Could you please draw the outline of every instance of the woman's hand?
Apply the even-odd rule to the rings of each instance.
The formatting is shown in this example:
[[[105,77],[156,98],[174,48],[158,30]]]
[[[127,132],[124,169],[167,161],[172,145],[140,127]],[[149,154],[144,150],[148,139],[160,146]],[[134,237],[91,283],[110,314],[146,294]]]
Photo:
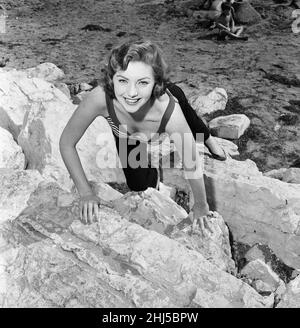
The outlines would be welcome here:
[[[214,233],[209,225],[208,217],[210,213],[208,204],[207,203],[202,205],[199,204],[195,204],[192,209],[191,211],[192,217],[192,232],[194,232],[197,227],[198,222],[199,224],[200,231],[204,237],[209,229],[210,233]]]
[[[98,197],[94,194],[89,194],[81,196],[80,201],[80,219],[82,223],[86,224],[90,224],[98,221],[99,209],[98,207],[101,202],[100,198]]]

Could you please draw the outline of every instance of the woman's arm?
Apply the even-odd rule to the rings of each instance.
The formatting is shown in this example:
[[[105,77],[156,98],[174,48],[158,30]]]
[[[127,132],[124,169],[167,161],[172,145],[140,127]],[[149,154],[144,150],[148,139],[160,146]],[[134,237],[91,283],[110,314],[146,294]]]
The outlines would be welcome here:
[[[173,140],[176,148],[182,160],[183,166],[185,173],[185,177],[188,181],[192,190],[194,198],[194,205],[193,207],[194,221],[199,220],[203,234],[205,230],[202,216],[209,214],[209,207],[207,203],[206,191],[204,181],[203,172],[201,164],[201,159],[196,147],[196,143],[191,130],[183,114],[179,104],[175,104],[174,111],[166,127],[166,131],[170,136],[171,140]]]
[[[102,115],[105,108],[105,94],[101,87],[97,87],[87,95],[79,105],[71,117],[63,131],[59,141],[60,153],[68,171],[82,199],[87,199],[95,197],[86,177],[76,149],[76,145],[87,129],[97,116]],[[97,211],[95,206],[91,206],[89,203],[82,207],[83,212],[81,214],[85,220],[89,219],[92,223],[92,210]]]

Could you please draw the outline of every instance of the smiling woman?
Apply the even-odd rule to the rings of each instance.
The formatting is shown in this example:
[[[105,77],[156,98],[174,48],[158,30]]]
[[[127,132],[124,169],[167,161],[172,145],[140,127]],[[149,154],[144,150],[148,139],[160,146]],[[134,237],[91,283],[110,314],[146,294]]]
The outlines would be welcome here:
[[[156,142],[162,134],[167,133],[181,156],[186,178],[189,182],[194,195],[194,206],[192,210],[194,223],[198,221],[204,234],[206,217],[209,212],[200,158],[196,148],[196,141],[203,140],[215,159],[226,160],[226,155],[210,134],[208,129],[189,104],[182,90],[177,86],[169,81],[169,70],[160,50],[156,45],[149,41],[138,42],[126,43],[112,50],[103,76],[102,85],[95,88],[80,104],[70,119],[63,132],[60,139],[60,149],[62,157],[81,197],[80,218],[85,223],[91,223],[97,218],[100,199],[94,195],[85,175],[75,146],[89,126],[97,116],[105,117],[113,132],[118,152],[128,187],[134,191],[142,191],[150,187],[159,189],[159,170],[151,165],[147,156],[147,144]]]

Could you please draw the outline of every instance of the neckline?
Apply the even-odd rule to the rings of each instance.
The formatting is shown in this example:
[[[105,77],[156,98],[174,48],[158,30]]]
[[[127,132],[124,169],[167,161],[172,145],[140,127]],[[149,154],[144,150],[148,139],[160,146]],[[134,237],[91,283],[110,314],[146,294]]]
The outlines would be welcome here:
[[[168,93],[169,99],[168,104],[161,119],[160,124],[157,131],[154,134],[147,142],[153,141],[152,138],[163,133],[166,123],[167,123],[166,118],[168,115],[171,107],[175,108],[174,107],[174,102],[175,102],[171,93],[167,88],[166,91],[167,95]],[[122,128],[123,125],[120,122],[116,114],[115,109],[113,102],[113,99],[109,97],[109,96],[106,92],[106,101],[109,115],[111,118],[114,124],[118,127],[120,131],[123,130],[122,132],[127,134],[129,138],[130,137],[135,133],[129,133],[126,129],[125,132]],[[138,140],[140,139],[134,138]]]

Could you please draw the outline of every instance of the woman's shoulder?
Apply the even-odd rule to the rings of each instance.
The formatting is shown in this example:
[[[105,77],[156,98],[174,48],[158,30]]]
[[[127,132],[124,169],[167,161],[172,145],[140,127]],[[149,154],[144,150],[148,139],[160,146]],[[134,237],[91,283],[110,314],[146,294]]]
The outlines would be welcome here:
[[[106,95],[105,91],[102,86],[100,86],[100,85],[96,87],[91,91],[88,94],[84,99],[83,102],[84,107],[86,107],[93,108],[98,111],[98,114],[104,116],[106,112]]]

